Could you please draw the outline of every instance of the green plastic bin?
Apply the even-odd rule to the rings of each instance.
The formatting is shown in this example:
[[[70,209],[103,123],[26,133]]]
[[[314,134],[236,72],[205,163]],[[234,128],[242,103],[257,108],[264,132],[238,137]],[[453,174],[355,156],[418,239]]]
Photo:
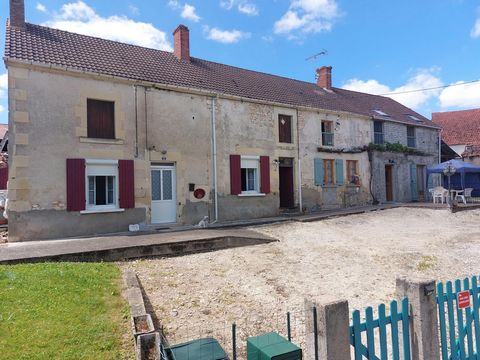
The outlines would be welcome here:
[[[171,346],[168,350],[172,353],[175,360],[229,360],[227,355],[217,340],[211,337],[209,337]]]
[[[247,341],[247,360],[302,360],[302,350],[297,346],[275,332],[271,332],[260,336],[249,337]]]

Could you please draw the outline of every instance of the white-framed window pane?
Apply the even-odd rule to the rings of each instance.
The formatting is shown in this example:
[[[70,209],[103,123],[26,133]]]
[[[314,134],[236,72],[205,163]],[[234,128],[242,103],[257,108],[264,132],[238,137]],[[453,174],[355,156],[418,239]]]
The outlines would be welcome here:
[[[108,176],[107,179],[107,204],[109,204],[110,205],[115,203],[115,177],[111,176]]]
[[[173,198],[172,170],[163,170],[162,178],[163,196],[163,200],[172,200]]]
[[[250,168],[252,169],[247,169],[247,191],[255,191],[256,189],[256,169],[254,169]]]
[[[115,188],[116,176],[88,176],[88,204],[92,206],[105,205],[113,205],[116,203],[115,198]]]
[[[91,205],[95,205],[95,177],[93,176],[88,176],[88,204]]]
[[[258,181],[257,178],[257,169],[255,168],[242,168],[241,170],[242,184],[242,191],[258,191],[257,186]]]
[[[161,200],[161,171],[159,170],[153,170],[152,173],[151,181],[152,187],[152,200]]]

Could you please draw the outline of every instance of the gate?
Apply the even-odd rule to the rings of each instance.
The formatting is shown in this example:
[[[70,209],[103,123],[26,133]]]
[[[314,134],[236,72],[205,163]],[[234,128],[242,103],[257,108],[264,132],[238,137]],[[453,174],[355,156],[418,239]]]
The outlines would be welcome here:
[[[478,359],[478,355],[480,348],[479,293],[479,289],[477,285],[477,277],[475,276],[470,279],[466,278],[463,281],[455,280],[453,289],[452,282],[447,282],[444,291],[444,286],[441,282],[437,286],[437,302],[439,318],[440,340],[442,360],[451,360]]]
[[[408,299],[404,298],[401,302],[401,310],[398,309],[398,304],[395,300],[390,303],[390,315],[386,317],[386,308],[384,304],[378,305],[378,318],[374,319],[372,306],[365,309],[365,321],[361,322],[360,315],[360,311],[356,310],[353,313],[353,323],[350,327],[350,343],[354,350],[355,360],[369,359],[374,360],[386,360],[388,359],[399,360],[401,355],[403,360],[410,360],[409,312]],[[364,339],[366,339],[366,347],[364,344]],[[362,333],[364,335],[362,340]]]

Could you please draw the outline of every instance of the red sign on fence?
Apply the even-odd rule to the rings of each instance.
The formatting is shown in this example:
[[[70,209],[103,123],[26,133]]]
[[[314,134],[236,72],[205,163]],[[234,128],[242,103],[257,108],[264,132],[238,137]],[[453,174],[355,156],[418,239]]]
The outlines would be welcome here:
[[[468,291],[462,291],[464,292],[459,292],[457,295],[457,305],[459,309],[463,309],[471,307],[470,306],[470,292]]]

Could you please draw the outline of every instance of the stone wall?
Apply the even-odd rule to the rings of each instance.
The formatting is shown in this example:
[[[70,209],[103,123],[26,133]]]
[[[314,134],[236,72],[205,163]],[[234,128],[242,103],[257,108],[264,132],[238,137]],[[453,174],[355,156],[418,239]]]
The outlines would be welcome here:
[[[341,207],[365,205],[371,201],[368,187],[370,176],[367,150],[355,153],[348,153],[342,152],[349,149],[365,147],[370,141],[373,129],[369,118],[329,112],[313,111],[299,111],[300,149],[302,168],[302,189],[303,207],[307,212]],[[344,185],[337,185],[319,186],[315,185],[314,161],[316,159],[339,159],[343,160]],[[334,125],[334,145],[330,147],[322,146],[321,121],[331,121]],[[358,164],[358,172],[360,176],[360,186],[349,185],[346,178],[347,172],[347,160],[356,160]]]

